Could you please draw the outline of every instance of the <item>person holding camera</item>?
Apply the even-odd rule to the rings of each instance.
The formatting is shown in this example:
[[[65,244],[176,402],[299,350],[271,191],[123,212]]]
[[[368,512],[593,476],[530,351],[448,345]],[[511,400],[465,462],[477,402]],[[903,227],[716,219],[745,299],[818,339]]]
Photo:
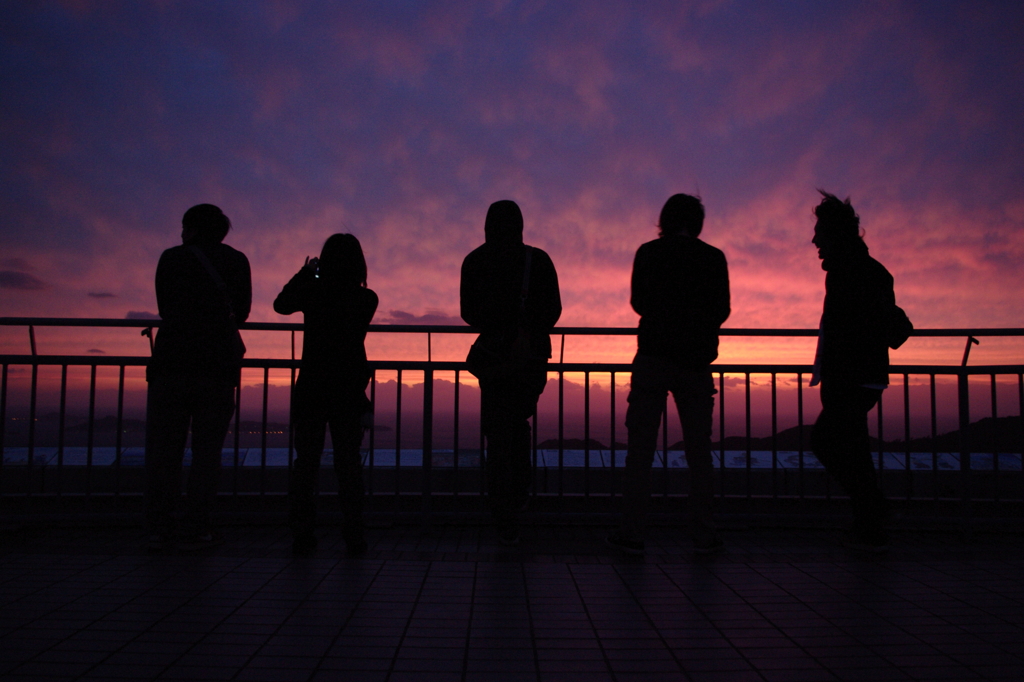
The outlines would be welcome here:
[[[281,315],[304,313],[304,332],[301,364],[292,399],[296,455],[289,486],[290,512],[294,554],[307,554],[315,550],[316,484],[328,424],[331,430],[339,498],[343,514],[343,536],[349,553],[360,554],[367,550],[362,521],[364,497],[362,462],[359,450],[365,429],[364,418],[371,410],[365,391],[371,377],[364,344],[369,325],[378,306],[378,297],[367,285],[367,267],[359,240],[351,234],[334,234],[325,241],[320,258],[306,259],[306,263],[285,286],[274,302],[274,310]]]

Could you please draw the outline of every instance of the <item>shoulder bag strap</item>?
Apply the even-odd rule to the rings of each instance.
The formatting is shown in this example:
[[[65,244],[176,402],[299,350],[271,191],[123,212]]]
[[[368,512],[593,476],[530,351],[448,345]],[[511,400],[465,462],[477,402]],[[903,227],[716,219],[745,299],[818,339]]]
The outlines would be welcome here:
[[[236,319],[235,315],[226,284],[221,276],[213,266],[208,257],[198,246],[193,244],[188,247],[210,275],[222,295],[228,311],[230,320],[234,323]]]

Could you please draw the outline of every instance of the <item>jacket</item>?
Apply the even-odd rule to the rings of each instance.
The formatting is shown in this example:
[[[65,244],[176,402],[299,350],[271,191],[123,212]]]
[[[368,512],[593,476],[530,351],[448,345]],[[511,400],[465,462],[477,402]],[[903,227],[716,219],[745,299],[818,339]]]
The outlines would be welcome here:
[[[670,359],[690,369],[701,369],[717,359],[720,327],[730,315],[730,293],[727,263],[723,252],[694,237],[679,234],[664,236],[640,246],[634,260],[631,282],[631,306],[641,316],[638,331],[638,350],[640,354]]]

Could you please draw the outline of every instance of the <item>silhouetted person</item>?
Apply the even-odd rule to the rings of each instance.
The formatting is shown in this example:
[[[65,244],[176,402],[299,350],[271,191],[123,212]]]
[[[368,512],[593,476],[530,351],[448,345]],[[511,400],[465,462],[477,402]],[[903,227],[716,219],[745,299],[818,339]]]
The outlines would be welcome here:
[[[634,259],[631,286],[631,306],[641,316],[638,331],[638,350],[632,364],[631,388],[626,418],[628,440],[621,526],[608,536],[608,543],[626,553],[641,554],[644,550],[644,534],[651,491],[651,472],[659,427],[669,391],[673,394],[680,417],[691,484],[689,503],[694,544],[697,552],[711,552],[723,547],[712,521],[713,477],[711,438],[715,388],[709,364],[717,358],[720,327],[730,314],[730,296],[727,264],[723,253],[699,239],[705,215],[700,198],[678,193],[669,198],[659,215],[660,238],[640,246]]]
[[[546,364],[551,355],[550,333],[561,314],[561,302],[556,271],[548,255],[543,250],[523,244],[523,217],[516,202],[505,200],[493,203],[488,210],[485,222],[485,243],[467,255],[462,265],[460,294],[462,319],[482,331],[467,362],[481,384],[481,427],[487,440],[486,473],[490,503],[498,528],[499,539],[504,545],[516,545],[519,541],[518,514],[527,502],[531,478],[529,418],[533,415],[547,379]]]
[[[166,546],[175,534],[173,513],[181,488],[183,454],[190,427],[192,458],[187,487],[187,503],[179,546],[183,549],[200,549],[220,542],[209,521],[219,479],[222,447],[235,406],[235,390],[240,381],[241,363],[245,350],[236,326],[248,319],[251,303],[251,282],[249,262],[242,253],[222,243],[232,224],[218,207],[204,203],[189,209],[182,218],[182,245],[163,251],[156,271],[156,290],[159,313],[162,321],[147,371],[148,390],[146,455],[148,524],[150,529],[150,548],[156,551]]]
[[[820,394],[822,409],[813,429],[811,445],[815,455],[851,498],[854,520],[849,544],[865,549],[884,550],[889,542],[885,530],[887,504],[879,488],[870,449],[867,415],[888,385],[889,358],[885,322],[895,305],[893,278],[881,264],[871,257],[860,233],[859,218],[849,202],[822,191],[823,199],[813,212],[817,219],[812,242],[817,248],[826,274],[825,285],[826,292],[811,386],[821,384]]]
[[[304,312],[304,335],[300,374],[296,382],[292,402],[296,455],[290,483],[290,522],[293,532],[293,551],[299,555],[315,550],[316,484],[325,442],[326,427],[330,425],[339,498],[343,514],[343,536],[349,553],[357,554],[366,551],[362,519],[364,497],[363,468],[359,449],[365,432],[362,418],[371,405],[364,392],[371,377],[364,346],[365,336],[378,304],[378,296],[367,287],[367,267],[359,241],[351,234],[334,234],[325,242],[319,259],[309,260],[285,286],[274,302],[274,310],[281,315]]]

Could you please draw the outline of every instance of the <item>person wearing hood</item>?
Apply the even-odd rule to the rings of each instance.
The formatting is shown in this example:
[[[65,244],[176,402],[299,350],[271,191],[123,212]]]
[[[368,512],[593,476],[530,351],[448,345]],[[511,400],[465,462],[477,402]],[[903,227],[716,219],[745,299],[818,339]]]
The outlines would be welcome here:
[[[486,474],[489,499],[501,543],[508,545],[519,543],[518,513],[527,503],[531,478],[529,418],[533,415],[547,379],[547,362],[551,355],[550,333],[562,313],[556,270],[549,256],[543,250],[523,244],[523,218],[518,204],[504,199],[490,205],[485,220],[485,243],[467,255],[462,265],[460,290],[461,318],[481,333],[468,360],[470,370],[478,376],[481,392],[481,427],[487,442]],[[474,360],[480,353],[491,359],[486,370],[477,369]]]
[[[889,363],[887,333],[888,314],[895,308],[894,279],[884,266],[871,257],[861,235],[859,219],[848,199],[842,201],[832,194],[819,190],[824,198],[814,210],[816,221],[812,242],[817,248],[825,273],[825,296],[811,386],[820,385],[821,412],[813,428],[811,446],[815,455],[850,497],[855,519],[848,544],[861,549],[883,552],[889,542],[884,526],[887,513],[887,503],[879,487],[870,448],[867,414],[880,400],[882,392],[888,385]]]
[[[289,486],[290,516],[294,554],[308,554],[315,550],[316,483],[328,425],[331,430],[334,466],[343,516],[342,534],[349,554],[366,552],[362,518],[364,499],[363,468],[359,449],[364,435],[363,416],[371,408],[365,392],[371,376],[364,345],[368,328],[378,305],[378,297],[367,285],[367,266],[359,241],[352,234],[334,234],[325,241],[320,258],[306,259],[306,263],[285,286],[274,302],[274,310],[281,315],[304,312],[304,329],[301,365],[292,400],[296,455]]]

